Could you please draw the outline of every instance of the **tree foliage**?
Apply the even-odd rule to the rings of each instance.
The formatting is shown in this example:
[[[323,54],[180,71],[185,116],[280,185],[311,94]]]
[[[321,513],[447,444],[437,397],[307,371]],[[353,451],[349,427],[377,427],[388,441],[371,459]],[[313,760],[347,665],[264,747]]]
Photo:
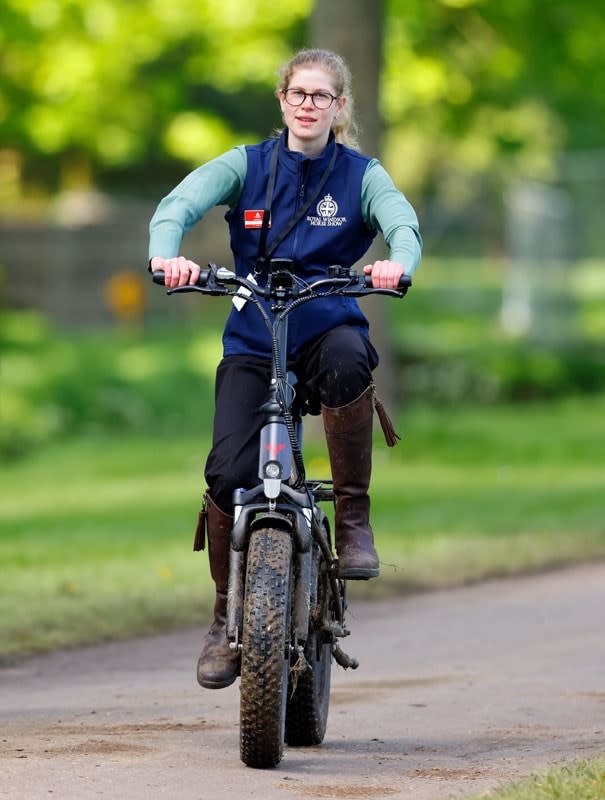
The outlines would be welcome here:
[[[498,178],[514,175],[544,179],[556,178],[556,156],[564,149],[580,150],[603,147],[605,123],[605,54],[601,44],[605,36],[605,13],[593,0],[509,0],[505,3],[487,0],[388,0],[382,104],[389,132],[385,148],[390,169],[406,185],[425,189],[448,173],[453,179],[450,190],[458,196],[469,189],[469,177],[490,174]]]
[[[313,0],[221,0],[183,0],[177,3],[153,0],[0,0],[0,182],[15,178],[48,191],[75,180],[125,188],[136,193],[150,191],[233,144],[267,135],[280,120],[273,94],[277,69],[296,47],[308,42],[305,34]],[[456,196],[467,191],[473,176],[522,174],[543,177],[554,176],[555,155],[561,150],[602,147],[605,122],[605,14],[595,0],[507,0],[385,0],[384,51],[381,108],[386,125],[383,153],[390,171],[410,190],[424,193],[436,185]],[[359,46],[364,47],[363,30],[358,30]]]
[[[275,115],[272,91],[277,66],[288,57],[309,7],[309,0],[291,0],[283,5],[266,0],[221,0],[181,0],[177,3],[112,0],[3,0],[0,40],[0,134],[4,147],[18,151],[44,182],[65,178],[65,170],[92,171],[92,177],[175,163],[197,164],[243,138],[254,137],[261,128],[267,134]]]

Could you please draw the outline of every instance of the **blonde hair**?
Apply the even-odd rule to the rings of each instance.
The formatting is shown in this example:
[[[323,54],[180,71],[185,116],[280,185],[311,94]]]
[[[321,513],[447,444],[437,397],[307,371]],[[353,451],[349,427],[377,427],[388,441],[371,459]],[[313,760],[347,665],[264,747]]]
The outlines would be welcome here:
[[[349,68],[343,58],[332,51],[320,49],[301,49],[291,60],[284,64],[281,70],[278,91],[284,91],[288,88],[294,72],[299,68],[310,65],[320,66],[331,74],[334,80],[336,95],[347,97],[347,102],[335,121],[332,127],[337,142],[358,150],[357,126],[354,116],[353,98],[351,88],[351,76]]]

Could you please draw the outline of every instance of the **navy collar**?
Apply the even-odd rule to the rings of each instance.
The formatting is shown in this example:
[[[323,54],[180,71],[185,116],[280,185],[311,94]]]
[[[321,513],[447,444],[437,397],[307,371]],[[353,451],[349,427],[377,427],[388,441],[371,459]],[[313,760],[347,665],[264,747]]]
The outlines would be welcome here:
[[[285,127],[280,134],[280,142],[279,163],[289,171],[293,172],[297,172],[302,164],[309,163],[309,167],[313,172],[318,171],[323,171],[331,159],[336,144],[334,132],[330,130],[328,141],[321,155],[315,158],[311,158],[300,152],[296,151],[291,151],[287,146],[288,127]]]

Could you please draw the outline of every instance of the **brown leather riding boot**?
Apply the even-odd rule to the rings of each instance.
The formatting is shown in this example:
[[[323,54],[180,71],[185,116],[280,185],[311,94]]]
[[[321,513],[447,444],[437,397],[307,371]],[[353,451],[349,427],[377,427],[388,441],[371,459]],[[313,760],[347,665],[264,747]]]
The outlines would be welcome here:
[[[372,387],[368,387],[358,398],[346,406],[332,408],[322,405],[322,414],[331,466],[335,499],[335,540],[339,563],[339,576],[344,579],[368,579],[379,575],[379,558],[374,546],[372,530],[369,523],[370,501],[368,494],[371,470],[373,400]]]
[[[233,517],[224,513],[206,492],[206,515],[207,535],[210,571],[216,587],[216,597],[214,609],[214,619],[204,639],[202,651],[197,664],[197,680],[201,686],[211,689],[225,688],[233,683],[239,674],[240,668],[239,652],[230,649],[226,634],[226,621],[229,568],[230,536],[233,523]]]

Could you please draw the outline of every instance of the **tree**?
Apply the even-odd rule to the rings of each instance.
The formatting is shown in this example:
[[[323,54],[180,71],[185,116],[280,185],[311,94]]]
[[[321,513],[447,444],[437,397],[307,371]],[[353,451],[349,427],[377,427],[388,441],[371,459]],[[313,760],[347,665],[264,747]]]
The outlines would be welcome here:
[[[379,157],[383,124],[379,108],[379,91],[382,68],[382,53],[384,6],[383,0],[332,0],[325,2],[318,0],[314,5],[310,21],[310,41],[313,46],[332,50],[343,56],[352,71],[353,90],[356,112],[360,127],[360,142],[362,151],[375,157]],[[385,321],[384,298],[379,298],[378,302],[364,301],[364,310],[369,318],[373,341],[380,353],[381,365],[375,376],[379,392],[387,404],[392,406],[396,395],[392,351]],[[379,239],[372,247],[367,255],[364,264],[384,256],[384,246]],[[364,32],[360,42],[360,31]]]
[[[353,78],[353,92],[360,122],[360,133],[361,147],[364,152],[376,154],[380,151],[380,139],[383,127],[378,101],[380,83],[383,66],[382,52],[384,8],[384,0],[333,0],[326,2],[319,1],[314,4],[310,20],[310,42],[315,46],[332,50],[342,55],[350,66]],[[363,39],[359,36],[363,30]]]
[[[593,0],[554,0],[545,4],[542,0],[512,0],[502,3],[474,0],[387,0],[385,27],[385,68],[382,87],[383,111],[388,129],[385,147],[387,165],[396,178],[414,191],[438,193],[453,205],[466,203],[477,185],[487,181],[499,187],[518,176],[549,180],[557,180],[557,159],[562,150],[580,150],[602,147],[605,118],[605,54],[600,43],[605,38],[605,13]]]

